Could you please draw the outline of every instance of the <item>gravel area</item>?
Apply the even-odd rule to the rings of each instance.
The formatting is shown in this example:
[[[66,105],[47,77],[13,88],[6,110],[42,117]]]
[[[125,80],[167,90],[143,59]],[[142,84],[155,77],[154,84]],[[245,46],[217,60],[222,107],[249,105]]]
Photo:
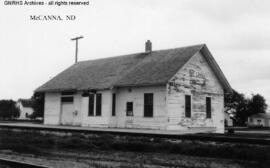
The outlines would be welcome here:
[[[178,155],[170,154],[168,155],[156,153],[144,153],[122,152],[92,152],[88,153],[72,152],[54,152],[50,155],[46,156],[37,156],[29,154],[22,154],[7,150],[2,150],[0,153],[0,158],[10,159],[30,163],[47,166],[54,168],[106,168],[120,168],[124,167],[129,168],[133,167],[158,168],[176,167],[191,168],[244,168],[257,164],[252,162],[242,162],[226,159],[222,159],[199,157],[194,157],[182,155]]]

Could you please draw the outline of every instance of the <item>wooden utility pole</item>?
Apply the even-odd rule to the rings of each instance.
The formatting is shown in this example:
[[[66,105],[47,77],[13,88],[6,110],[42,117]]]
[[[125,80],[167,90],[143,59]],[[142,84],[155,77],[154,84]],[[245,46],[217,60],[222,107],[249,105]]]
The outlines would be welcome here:
[[[76,41],[76,45],[75,56],[75,63],[77,63],[78,59],[78,40],[83,38],[83,36],[81,36],[73,38],[70,40],[74,41],[75,40]]]

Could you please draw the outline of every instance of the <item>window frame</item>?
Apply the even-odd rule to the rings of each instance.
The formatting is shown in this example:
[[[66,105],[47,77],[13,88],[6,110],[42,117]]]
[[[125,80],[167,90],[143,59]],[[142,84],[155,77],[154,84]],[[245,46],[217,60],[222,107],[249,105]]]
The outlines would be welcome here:
[[[191,118],[192,114],[192,99],[191,95],[185,95],[185,117],[187,118]],[[188,102],[189,100],[189,106],[187,106]]]
[[[88,116],[95,116],[95,110],[94,112],[95,108],[95,94],[89,94],[88,99],[89,97],[88,106]],[[90,103],[91,101],[91,105]],[[90,110],[91,108],[91,112]]]
[[[72,91],[63,91],[65,92],[61,92],[61,97],[60,102],[63,103],[74,103],[74,93],[76,92]]]
[[[144,117],[146,118],[150,118],[154,117],[154,93],[144,93]],[[151,96],[151,103],[147,102],[147,96]],[[152,110],[148,111],[147,110],[151,109]]]
[[[113,93],[112,96],[112,116],[116,116],[116,93]]]
[[[212,101],[211,97],[206,97],[206,118],[208,119],[212,118],[212,108],[211,110],[212,106]]]
[[[131,102],[126,102],[126,115],[127,117],[131,117],[134,116],[134,108],[132,100]],[[127,108],[131,107],[131,109],[129,109]],[[130,105],[130,106],[129,107],[129,105]]]
[[[97,93],[96,95],[95,108],[96,109],[95,112],[96,112],[95,116],[102,116],[102,94],[101,93]]]

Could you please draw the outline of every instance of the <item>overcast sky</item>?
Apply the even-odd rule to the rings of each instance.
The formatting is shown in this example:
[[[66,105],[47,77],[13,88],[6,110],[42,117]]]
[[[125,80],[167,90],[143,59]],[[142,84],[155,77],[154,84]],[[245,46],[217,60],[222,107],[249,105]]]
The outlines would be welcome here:
[[[90,0],[90,5],[82,7],[68,7],[4,6],[2,0],[0,6],[0,94],[0,99],[30,98],[34,90],[45,82],[74,63],[74,43],[69,39],[79,35],[84,36],[79,45],[79,61],[139,52],[144,51],[144,44],[147,39],[152,40],[154,50],[165,49],[197,44],[206,43],[231,85],[234,89],[247,95],[259,93],[265,97],[270,106],[270,0],[264,0],[168,0]],[[29,16],[34,14],[51,15],[66,15],[73,14],[77,16],[76,21],[31,21]]]

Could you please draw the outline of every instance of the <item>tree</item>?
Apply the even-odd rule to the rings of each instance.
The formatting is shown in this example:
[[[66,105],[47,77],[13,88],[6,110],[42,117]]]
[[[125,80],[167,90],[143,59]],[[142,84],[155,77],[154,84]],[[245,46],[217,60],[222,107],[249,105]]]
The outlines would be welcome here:
[[[225,112],[233,114],[235,123],[237,125],[245,125],[246,119],[247,121],[248,113],[248,108],[247,110],[248,105],[248,101],[245,97],[244,94],[238,93],[237,91],[233,90],[234,91],[230,94],[226,94],[225,97]]]
[[[265,113],[267,108],[267,103],[266,105],[265,99],[262,95],[258,94],[253,95],[255,94],[253,94],[251,99],[249,100],[248,105],[248,114],[249,116],[255,114],[261,113]]]
[[[29,117],[31,118],[44,117],[44,94],[40,93],[33,93],[35,94],[31,97],[33,104],[33,114]]]
[[[7,119],[11,119],[19,117],[20,113],[20,111],[18,107],[16,106],[16,102],[12,100],[0,100],[0,118],[5,120]]]
[[[246,125],[247,118],[251,115],[259,113],[265,113],[267,108],[267,103],[266,105],[264,97],[259,94],[252,95],[252,98],[250,99],[246,98],[244,94],[239,93],[236,91],[234,89],[232,94],[226,94],[224,99],[225,103],[225,112],[232,113],[234,116],[236,126],[237,125],[242,126]]]

